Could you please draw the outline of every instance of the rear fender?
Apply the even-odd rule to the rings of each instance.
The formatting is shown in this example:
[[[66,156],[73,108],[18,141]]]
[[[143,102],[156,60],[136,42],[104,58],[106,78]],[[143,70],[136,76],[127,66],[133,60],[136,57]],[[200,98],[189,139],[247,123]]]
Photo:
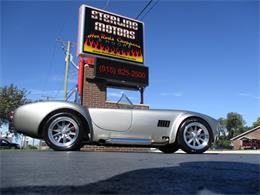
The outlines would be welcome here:
[[[15,112],[14,120],[14,124],[18,127],[17,130],[23,132],[23,133],[32,137],[37,137],[37,138],[41,137],[41,129],[44,122],[52,115],[65,110],[74,112],[78,114],[83,122],[88,125],[91,136],[92,138],[93,130],[90,115],[87,107],[83,107],[77,104],[68,102],[60,101],[46,101],[44,102],[40,102],[29,104],[27,104],[18,108]]]
[[[39,137],[42,137],[43,133],[43,127],[50,118],[55,115],[59,113],[68,112],[78,117],[82,122],[84,126],[84,140],[92,140],[93,131],[92,124],[88,118],[87,115],[87,113],[81,113],[77,110],[76,110],[69,108],[63,108],[54,111],[48,114],[42,121],[39,126],[38,131]],[[90,133],[90,137],[89,135]]]

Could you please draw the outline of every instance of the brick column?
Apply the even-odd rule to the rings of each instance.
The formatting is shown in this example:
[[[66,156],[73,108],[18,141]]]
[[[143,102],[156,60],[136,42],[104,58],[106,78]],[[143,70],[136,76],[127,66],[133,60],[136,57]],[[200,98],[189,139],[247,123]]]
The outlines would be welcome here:
[[[104,80],[94,79],[94,67],[92,66],[85,66],[84,71],[83,93],[83,95],[82,104],[90,108],[127,108],[130,106],[121,104],[117,104],[114,102],[110,102],[106,101],[107,91],[107,82]],[[85,145],[82,149],[82,150],[87,151],[93,151],[112,152],[149,152],[150,150],[149,148],[123,147],[105,146]],[[138,104],[140,105],[135,105],[135,109],[149,109],[149,106],[142,104]]]
[[[110,102],[106,101],[107,91],[107,82],[104,80],[94,79],[94,70],[93,66],[85,66],[84,70],[84,74],[83,91],[83,102],[82,100],[83,105],[92,108],[126,108],[130,106],[124,105],[123,104],[119,105],[114,102]],[[139,105],[134,105],[136,110],[137,109],[149,109],[149,106],[142,104],[137,104]]]

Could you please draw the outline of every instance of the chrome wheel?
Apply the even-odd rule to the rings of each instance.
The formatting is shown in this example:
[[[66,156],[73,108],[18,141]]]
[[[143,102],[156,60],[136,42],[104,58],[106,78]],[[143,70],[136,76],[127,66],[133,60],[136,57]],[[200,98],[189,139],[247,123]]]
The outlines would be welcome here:
[[[51,143],[56,146],[61,147],[67,147],[74,144],[76,142],[79,135],[79,126],[77,122],[72,118],[65,116],[61,116],[52,121],[49,126],[48,131],[48,137]]]
[[[210,139],[210,134],[208,129],[204,125],[199,122],[191,122],[184,128],[183,135],[184,140],[187,146],[191,148],[191,149],[198,150],[202,149],[208,146]]]

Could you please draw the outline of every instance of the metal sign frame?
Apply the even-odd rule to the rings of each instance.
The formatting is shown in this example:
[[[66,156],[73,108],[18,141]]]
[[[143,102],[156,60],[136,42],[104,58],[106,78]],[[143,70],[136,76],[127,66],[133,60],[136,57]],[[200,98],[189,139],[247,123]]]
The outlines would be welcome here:
[[[144,23],[140,21],[136,20],[123,16],[85,5],[80,6],[78,37],[78,46],[77,51],[78,55],[93,55],[98,58],[102,58],[142,65],[144,64]]]
[[[144,66],[133,65],[125,62],[120,62],[98,58],[100,59],[96,59],[96,63],[94,67],[94,72],[95,78],[107,80],[108,82],[115,83],[122,85],[124,85],[144,87],[148,86],[149,82],[149,71],[148,67]]]

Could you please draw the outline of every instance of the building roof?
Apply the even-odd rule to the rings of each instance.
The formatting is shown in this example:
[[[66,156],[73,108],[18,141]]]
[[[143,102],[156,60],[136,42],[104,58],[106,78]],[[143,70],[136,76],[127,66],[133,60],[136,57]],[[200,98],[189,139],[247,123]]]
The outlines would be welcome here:
[[[250,133],[259,129],[260,129],[260,126],[258,126],[254,128],[245,132],[243,132],[243,133],[236,136],[230,139],[232,141],[236,140]]]

